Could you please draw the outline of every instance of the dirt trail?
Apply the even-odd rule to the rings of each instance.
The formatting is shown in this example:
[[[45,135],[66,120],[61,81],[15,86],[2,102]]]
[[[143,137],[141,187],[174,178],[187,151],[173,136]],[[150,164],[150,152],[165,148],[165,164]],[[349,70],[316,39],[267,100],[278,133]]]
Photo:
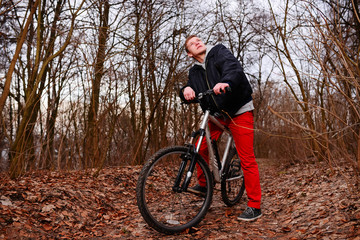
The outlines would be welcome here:
[[[341,174],[339,168],[334,171],[326,170],[325,164],[295,165],[288,168],[280,167],[268,160],[258,159],[259,164],[263,197],[262,205],[263,217],[253,222],[238,222],[237,217],[245,207],[246,198],[238,205],[232,208],[227,207],[221,202],[218,185],[212,206],[205,218],[197,227],[188,232],[173,236],[168,236],[158,233],[147,226],[141,217],[136,206],[135,193],[136,180],[141,167],[108,168],[103,170],[98,178],[93,178],[89,172],[81,171],[61,172],[35,172],[23,177],[17,181],[9,180],[5,174],[0,174],[0,239],[162,239],[322,239],[360,239],[360,201],[358,196],[349,192],[345,177],[353,174],[349,169]]]

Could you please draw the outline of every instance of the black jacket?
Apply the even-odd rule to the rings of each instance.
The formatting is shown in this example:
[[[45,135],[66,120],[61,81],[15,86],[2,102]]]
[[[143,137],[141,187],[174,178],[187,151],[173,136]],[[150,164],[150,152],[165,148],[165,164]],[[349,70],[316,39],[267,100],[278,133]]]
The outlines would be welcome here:
[[[216,95],[212,98],[210,98],[207,104],[210,104],[211,108],[220,113],[225,113],[225,116],[230,115],[232,118],[236,112],[245,104],[252,100],[252,89],[246,76],[243,71],[243,69],[239,62],[229,50],[223,44],[218,44],[211,49],[205,60],[206,71],[199,65],[194,65],[189,71],[189,79],[187,84],[180,92],[180,97],[184,100],[182,91],[186,86],[190,86],[195,91],[196,95],[209,89],[211,89],[218,83],[229,83],[231,90],[231,92],[224,94]],[[201,105],[203,110],[209,106],[206,105]]]

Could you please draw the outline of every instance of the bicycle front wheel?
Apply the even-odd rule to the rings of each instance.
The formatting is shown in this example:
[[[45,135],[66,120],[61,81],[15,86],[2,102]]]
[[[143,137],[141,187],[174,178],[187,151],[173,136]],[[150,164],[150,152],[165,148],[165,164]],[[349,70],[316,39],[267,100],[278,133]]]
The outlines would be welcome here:
[[[225,164],[223,172],[223,176],[221,180],[221,193],[222,199],[227,206],[232,206],[239,202],[243,194],[245,189],[244,178],[243,172],[241,168],[241,163],[237,153],[236,148],[232,148],[229,152],[229,154]]]
[[[184,160],[184,157],[188,151],[188,147],[178,146],[163,149],[159,151],[146,162],[139,176],[136,189],[138,207],[145,221],[153,228],[160,232],[168,234],[172,234],[183,231],[198,224],[204,217],[211,204],[213,191],[213,185],[210,171],[205,161],[199,155],[197,158],[197,163],[204,173],[206,181],[206,192],[205,196],[200,196],[187,191],[180,191],[173,188],[176,179],[179,173],[180,166],[183,161],[187,162],[188,167],[190,160]],[[197,183],[197,177],[192,175],[189,188],[194,187]],[[188,169],[186,166],[182,179],[181,184]]]

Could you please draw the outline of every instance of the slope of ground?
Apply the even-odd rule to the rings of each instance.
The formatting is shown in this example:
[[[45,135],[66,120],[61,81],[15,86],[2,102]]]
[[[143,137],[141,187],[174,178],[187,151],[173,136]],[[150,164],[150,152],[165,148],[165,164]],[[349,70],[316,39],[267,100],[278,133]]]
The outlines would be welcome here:
[[[190,231],[174,236],[168,236],[158,233],[147,226],[141,217],[136,205],[135,192],[136,181],[141,168],[137,166],[133,167],[109,168],[102,170],[100,176],[96,178],[92,177],[89,171],[53,172],[38,171],[23,177],[16,181],[11,180],[4,174],[0,174],[0,239],[167,239],[312,239],[360,239],[360,201],[358,195],[349,190],[348,181],[350,175],[354,174],[349,169],[341,173],[339,169],[327,170],[325,164],[297,165],[286,168],[275,165],[267,160],[258,160],[259,164],[263,196],[262,211],[264,216],[253,222],[238,222],[237,217],[245,207],[246,199],[242,199],[240,204],[232,208],[226,207],[221,201],[220,192],[217,185],[212,206],[205,218],[198,226]]]

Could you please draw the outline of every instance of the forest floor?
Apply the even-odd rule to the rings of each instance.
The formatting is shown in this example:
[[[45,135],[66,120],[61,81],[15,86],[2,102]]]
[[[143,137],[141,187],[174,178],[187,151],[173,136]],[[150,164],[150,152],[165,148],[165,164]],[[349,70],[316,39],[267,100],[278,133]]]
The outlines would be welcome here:
[[[181,234],[170,236],[159,233],[148,227],[140,215],[136,204],[135,188],[140,166],[131,167],[105,168],[96,179],[89,171],[51,172],[39,171],[26,175],[15,181],[9,179],[5,173],[0,174],[0,239],[189,239],[355,239],[360,240],[360,204],[359,193],[352,192],[352,188],[347,181],[351,180],[354,173],[350,169],[338,168],[330,169],[323,163],[295,165],[285,167],[268,160],[258,159],[263,196],[262,203],[263,216],[252,222],[239,222],[236,217],[246,208],[246,199],[242,199],[241,203],[231,208],[222,204],[219,187],[215,192],[212,206],[202,222],[195,228]]]

